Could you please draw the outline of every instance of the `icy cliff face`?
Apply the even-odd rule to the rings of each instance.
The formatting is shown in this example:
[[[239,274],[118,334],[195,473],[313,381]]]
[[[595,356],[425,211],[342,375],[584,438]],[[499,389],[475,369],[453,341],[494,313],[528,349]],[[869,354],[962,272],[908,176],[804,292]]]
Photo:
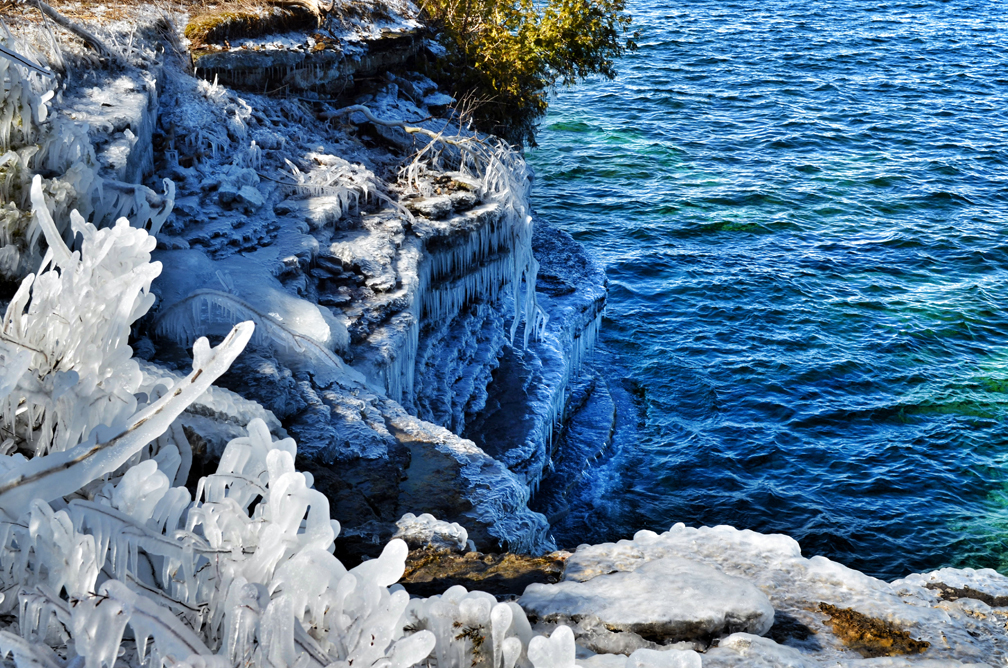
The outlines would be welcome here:
[[[486,387],[504,344],[532,345],[546,320],[536,301],[532,227],[526,204],[531,180],[520,157],[489,138],[473,138],[432,118],[432,110],[413,101],[432,98],[433,84],[419,75],[396,76],[356,98],[379,123],[358,112],[334,118],[332,106],[238,92],[167,68],[159,91],[156,172],[170,176],[175,188],[175,212],[161,230],[156,257],[165,268],[154,288],[159,303],[144,325],[153,342],[145,354],[168,368],[186,363],[178,354],[199,335],[223,335],[239,319],[257,322],[253,348],[223,379],[231,388],[271,409],[302,444],[301,453],[323,468],[339,461],[339,471],[324,477],[348,525],[343,535],[365,552],[379,548],[404,510],[429,510],[446,519],[464,521],[476,544],[534,551],[550,548],[545,520],[526,508],[530,490],[523,479],[457,435],[486,402]],[[422,480],[440,480],[424,498],[428,506],[404,505]],[[455,139],[439,144],[403,126],[427,118],[416,125],[430,134],[440,132]],[[403,158],[418,147],[425,151],[411,163]]]
[[[533,237],[534,252],[541,260],[537,302],[548,318],[538,337],[527,346],[506,344],[499,359],[500,366],[487,390],[484,408],[470,419],[463,433],[492,456],[501,460],[535,490],[544,475],[554,470],[555,436],[566,415],[572,381],[578,378],[594,346],[605,306],[607,283],[604,271],[570,236],[557,230],[540,226]]]
[[[400,488],[379,490],[353,473],[377,462],[393,480],[427,474],[410,462],[440,454],[451,462],[438,473],[446,478],[443,497],[465,489],[463,506],[430,496],[430,509],[452,520],[467,517],[480,541],[536,551],[547,547],[545,520],[526,509],[528,490],[517,477],[453,433],[411,418],[401,406],[416,406],[416,370],[421,331],[454,331],[463,350],[469,344],[459,316],[479,311],[490,324],[470,396],[482,392],[509,322],[540,318],[533,296],[535,261],[531,253],[531,224],[526,213],[527,184],[520,159],[501,148],[480,149],[479,161],[464,153],[453,171],[415,167],[406,186],[388,181],[402,154],[363,144],[360,137],[313,122],[318,109],[289,99],[278,105],[272,100],[177,76],[162,97],[173,100],[161,115],[162,129],[178,138],[209,128],[206,139],[176,143],[165,166],[178,185],[178,215],[167,225],[158,257],[166,267],[164,279],[155,286],[161,304],[151,319],[153,334],[186,344],[199,334],[219,333],[241,318],[257,321],[256,353],[274,373],[291,379],[284,389],[248,380],[260,371],[239,359],[242,374],[231,373],[224,381],[284,416],[285,428],[303,444],[301,452],[323,464],[341,462],[340,483],[356,490],[347,501],[371,528],[349,525],[369,542],[391,530],[406,496]],[[430,116],[390,84],[359,100],[384,121]],[[162,348],[155,355],[165,363],[172,361]]]
[[[232,388],[280,418],[273,433],[289,432],[301,441],[301,455],[323,470],[339,461],[339,471],[326,478],[349,526],[343,535],[365,553],[379,549],[404,511],[436,511],[439,517],[464,522],[478,544],[538,552],[550,547],[545,518],[526,509],[530,490],[520,476],[458,436],[468,418],[481,410],[491,375],[504,342],[531,343],[546,319],[536,303],[532,226],[526,205],[531,181],[521,157],[491,138],[470,136],[436,116],[445,103],[430,81],[417,74],[387,75],[380,84],[362,88],[348,101],[366,105],[365,112],[339,114],[331,104],[243,93],[187,75],[175,59],[145,61],[158,45],[140,43],[132,56],[148,73],[128,67],[113,74],[95,70],[63,93],[58,111],[50,114],[42,78],[31,81],[26,129],[48,123],[62,139],[70,127],[77,141],[55,142],[47,160],[58,153],[77,161],[60,167],[77,180],[61,187],[70,195],[53,211],[56,228],[69,239],[68,208],[73,203],[100,226],[125,213],[157,234],[161,276],[151,289],[157,305],[134,329],[136,349],[156,375],[188,367],[187,349],[200,336],[224,336],[240,320],[257,323],[250,348],[223,380]],[[187,427],[211,463],[234,433],[192,419]],[[367,63],[368,40],[385,40],[356,25],[332,37],[359,63]],[[37,250],[16,245],[34,236],[11,222],[11,277],[38,263]],[[248,66],[229,50],[217,51],[219,68]],[[426,485],[426,508],[413,504],[409,495]],[[162,180],[163,197],[143,184]],[[281,53],[286,47],[278,43],[265,51]],[[24,183],[12,196],[26,198]],[[23,161],[19,174],[37,166]]]

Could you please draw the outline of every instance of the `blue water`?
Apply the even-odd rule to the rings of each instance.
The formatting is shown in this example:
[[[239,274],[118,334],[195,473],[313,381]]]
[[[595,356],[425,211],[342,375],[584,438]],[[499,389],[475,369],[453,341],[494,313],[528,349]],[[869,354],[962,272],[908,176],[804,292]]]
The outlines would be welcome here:
[[[959,1],[753,0],[637,0],[632,5],[641,48],[621,61],[617,81],[596,80],[557,93],[530,158],[537,172],[535,206],[544,219],[571,232],[608,267],[610,299],[600,345],[612,383],[628,391],[613,457],[588,473],[571,514],[553,528],[561,545],[627,536],[638,528],[666,529],[676,521],[792,534],[807,555],[821,554],[885,579],[947,565],[1008,568],[1008,72],[1008,23],[1001,3]]]

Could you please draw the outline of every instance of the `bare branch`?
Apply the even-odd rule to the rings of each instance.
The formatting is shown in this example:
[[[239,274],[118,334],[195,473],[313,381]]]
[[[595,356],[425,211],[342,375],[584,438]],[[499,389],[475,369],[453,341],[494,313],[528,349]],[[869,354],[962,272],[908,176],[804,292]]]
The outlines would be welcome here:
[[[57,24],[80,38],[90,47],[96,51],[103,57],[116,64],[122,64],[122,57],[113,51],[92,33],[81,26],[71,21],[49,5],[41,0],[36,0],[39,9]]]
[[[382,119],[374,115],[369,108],[363,105],[353,105],[328,112],[323,112],[319,115],[324,121],[358,112],[362,114],[372,123],[389,127],[398,127],[410,134],[422,134],[436,141],[461,148],[470,146],[474,139],[466,137],[458,140],[446,137],[440,132],[436,132],[422,127],[409,125],[402,121],[394,121]]]

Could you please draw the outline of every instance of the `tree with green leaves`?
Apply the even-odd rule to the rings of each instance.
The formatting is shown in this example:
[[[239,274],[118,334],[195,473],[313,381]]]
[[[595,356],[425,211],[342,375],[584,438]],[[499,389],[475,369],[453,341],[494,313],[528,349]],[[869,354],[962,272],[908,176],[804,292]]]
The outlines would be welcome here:
[[[549,91],[559,83],[571,85],[593,74],[615,77],[615,60],[628,50],[635,49],[634,34],[629,34],[631,18],[625,10],[627,0],[432,0],[420,0],[421,7],[430,24],[438,31],[446,53],[430,66],[431,74],[460,100],[466,100],[476,126],[519,145],[533,145],[537,122],[546,113]]]

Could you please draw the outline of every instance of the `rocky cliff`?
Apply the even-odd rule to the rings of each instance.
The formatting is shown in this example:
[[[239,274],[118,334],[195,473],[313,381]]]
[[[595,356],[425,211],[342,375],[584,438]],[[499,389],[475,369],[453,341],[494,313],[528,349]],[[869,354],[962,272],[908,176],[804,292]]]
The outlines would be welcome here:
[[[198,335],[222,335],[242,318],[257,322],[257,337],[219,383],[266,410],[276,434],[291,434],[301,445],[302,462],[344,526],[337,548],[351,561],[380,552],[406,510],[462,523],[480,549],[543,553],[553,548],[545,517],[528,509],[529,496],[549,463],[554,426],[561,417],[567,386],[591,348],[605,302],[605,274],[566,237],[555,235],[540,249],[553,270],[540,282],[527,195],[533,178],[520,155],[494,139],[463,130],[447,96],[417,70],[431,46],[411,7],[392,3],[372,12],[334,11],[322,24],[277,33],[268,25],[236,32],[204,30],[188,44],[175,43],[163,17],[140,18],[139,67],[96,68],[63,93],[61,112],[87,134],[94,147],[98,177],[122,191],[134,185],[151,202],[170,179],[173,207],[158,229],[155,259],[163,264],[152,312],[134,331],[134,351],[162,374],[189,367],[188,347]],[[185,429],[209,466],[233,433],[191,415]],[[228,20],[223,8],[190,19],[190,26]],[[581,261],[556,275],[564,253]]]

